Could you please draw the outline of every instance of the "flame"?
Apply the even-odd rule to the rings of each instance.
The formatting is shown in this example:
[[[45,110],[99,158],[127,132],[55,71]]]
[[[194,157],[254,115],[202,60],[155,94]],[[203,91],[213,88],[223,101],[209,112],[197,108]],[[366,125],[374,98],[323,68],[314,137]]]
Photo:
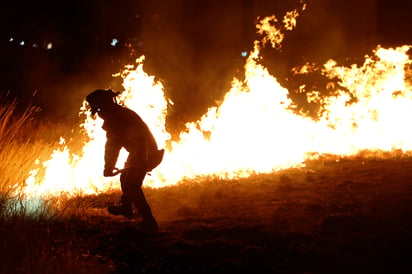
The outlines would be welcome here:
[[[279,22],[275,15],[269,16],[264,18],[258,22],[256,26],[257,28],[257,33],[262,35],[265,34],[265,35],[262,39],[263,45],[270,41],[272,47],[278,49],[280,47],[285,35],[282,30],[292,31],[296,27],[297,21],[296,19],[299,15],[299,11],[296,9],[292,11],[287,12],[283,18],[283,25],[279,23]],[[301,10],[304,11],[306,8],[306,4],[302,2]]]
[[[120,102],[138,113],[147,122],[160,146],[166,148],[164,160],[145,180],[145,186],[162,187],[200,176],[216,176],[222,178],[236,178],[258,173],[266,173],[295,166],[300,166],[309,158],[324,154],[345,155],[355,155],[364,150],[377,150],[390,151],[399,149],[405,152],[412,150],[412,129],[401,122],[407,117],[412,117],[412,95],[407,73],[411,61],[407,53],[411,46],[386,49],[378,46],[371,56],[365,56],[364,65],[340,66],[332,59],[321,67],[311,64],[293,70],[295,74],[304,74],[316,70],[329,79],[338,79],[339,86],[331,96],[322,96],[319,91],[307,91],[304,84],[299,89],[306,92],[308,101],[322,106],[317,120],[295,112],[295,103],[289,98],[289,93],[265,67],[258,63],[261,46],[270,41],[273,47],[278,47],[284,37],[278,29],[269,24],[277,21],[275,17],[267,17],[258,23],[259,34],[267,34],[262,42],[256,41],[245,65],[245,81],[233,79],[231,88],[220,105],[212,107],[197,121],[186,124],[186,130],[180,134],[178,141],[171,141],[170,135],[165,129],[167,109],[174,104],[164,96],[164,86],[143,70],[144,57],[139,58],[135,65],[128,65],[123,72],[117,75],[123,78],[124,91],[121,95]],[[91,194],[119,188],[118,178],[103,178],[105,132],[101,128],[102,120],[91,116],[84,101],[80,113],[86,117],[81,126],[89,137],[80,155],[73,154],[63,142],[53,153],[50,159],[42,164],[45,171],[41,177],[38,169],[34,169],[26,181],[24,192],[28,195],[47,196]],[[284,29],[289,30],[295,26],[298,12],[294,11],[284,17]],[[122,151],[117,165],[121,168],[127,156],[127,152]]]

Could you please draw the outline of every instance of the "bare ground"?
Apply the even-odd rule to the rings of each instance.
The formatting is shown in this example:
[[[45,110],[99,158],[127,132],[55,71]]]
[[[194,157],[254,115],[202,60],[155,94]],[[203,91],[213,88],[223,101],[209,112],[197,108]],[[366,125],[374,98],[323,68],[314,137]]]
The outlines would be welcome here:
[[[248,179],[234,180],[209,179],[205,181],[188,181],[176,186],[157,189],[145,188],[146,195],[160,226],[158,231],[144,231],[136,227],[138,220],[128,220],[121,217],[113,217],[107,214],[106,207],[117,200],[119,193],[80,198],[70,201],[63,216],[55,221],[33,221],[23,220],[0,224],[0,251],[2,260],[0,268],[1,273],[29,272],[34,273],[230,273],[241,271],[245,273],[409,273],[411,269],[412,223],[412,157],[400,157],[388,159],[360,158],[344,159],[337,161],[332,158],[308,162],[305,168],[288,169],[274,174],[252,176]]]

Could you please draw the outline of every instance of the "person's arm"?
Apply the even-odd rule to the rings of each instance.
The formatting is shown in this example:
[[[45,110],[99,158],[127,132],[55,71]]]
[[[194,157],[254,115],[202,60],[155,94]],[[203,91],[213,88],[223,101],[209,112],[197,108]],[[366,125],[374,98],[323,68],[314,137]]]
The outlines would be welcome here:
[[[109,134],[107,134],[107,140],[105,146],[105,153],[104,158],[105,162],[104,171],[103,175],[106,177],[110,176],[114,176],[114,170],[121,147],[121,145],[117,142],[116,141],[114,137]]]

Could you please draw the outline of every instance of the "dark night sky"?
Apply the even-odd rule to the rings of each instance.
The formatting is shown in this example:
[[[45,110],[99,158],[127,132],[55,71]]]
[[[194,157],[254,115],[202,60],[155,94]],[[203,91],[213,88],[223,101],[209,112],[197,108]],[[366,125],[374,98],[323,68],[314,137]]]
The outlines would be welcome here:
[[[32,1],[27,3],[15,1],[2,4],[0,23],[0,61],[3,69],[0,78],[0,93],[9,92],[23,101],[37,91],[33,101],[43,109],[43,115],[64,119],[76,116],[82,100],[91,91],[98,88],[120,88],[121,81],[112,78],[111,74],[116,72],[142,54],[146,56],[145,69],[164,83],[167,95],[176,103],[169,119],[183,123],[188,120],[198,119],[214,101],[222,98],[234,76],[240,76],[244,61],[240,53],[245,50],[249,51],[257,37],[255,28],[256,18],[275,14],[279,19],[288,11],[299,6],[299,0],[225,0],[196,1],[192,0],[160,0],[88,1],[75,0],[71,1]],[[281,81],[292,67],[308,61],[323,62],[330,58],[341,60],[348,58],[359,59],[380,44],[386,47],[412,43],[410,32],[412,25],[410,18],[412,10],[412,0],[309,0],[307,11],[299,16],[296,30],[288,33],[281,52],[266,48],[264,53],[268,67]],[[109,44],[115,37],[120,41],[115,47]],[[52,49],[45,49],[50,41],[53,45]],[[124,46],[131,43],[131,48]]]

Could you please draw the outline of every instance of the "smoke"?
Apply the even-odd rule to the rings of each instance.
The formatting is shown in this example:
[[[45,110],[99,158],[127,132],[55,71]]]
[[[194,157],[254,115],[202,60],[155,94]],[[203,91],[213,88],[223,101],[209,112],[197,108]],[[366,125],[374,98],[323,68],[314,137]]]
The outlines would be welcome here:
[[[245,35],[244,26],[246,21],[253,27],[254,19],[245,17],[244,1],[194,1],[182,0],[180,1],[167,1],[161,5],[155,1],[148,5],[142,19],[145,24],[142,29],[143,51],[146,57],[145,67],[148,72],[155,75],[163,81],[167,95],[174,103],[174,107],[167,120],[176,127],[176,132],[185,122],[196,120],[211,106],[215,104],[215,100],[220,100],[230,87],[231,80],[242,68],[245,60],[241,54],[252,46],[252,35]]]
[[[184,0],[122,1],[107,1],[103,4],[98,0],[86,1],[67,1],[63,7],[50,1],[37,2],[22,10],[17,4],[10,8],[3,10],[1,43],[3,71],[0,81],[0,91],[8,91],[25,96],[37,90],[36,103],[42,108],[45,115],[64,118],[76,117],[84,96],[96,88],[122,89],[120,79],[113,78],[112,74],[120,71],[124,65],[131,63],[141,55],[145,55],[145,71],[164,83],[166,95],[175,103],[167,118],[170,132],[178,132],[186,122],[196,120],[219,101],[229,89],[232,79],[244,77],[243,68],[248,53],[252,50],[253,41],[263,38],[257,32],[255,26],[259,18],[274,15],[280,19],[288,12],[302,5],[302,0],[274,1],[257,0],[199,1]],[[282,85],[293,92],[299,85],[299,81],[291,76],[292,67],[314,62],[321,65],[331,58],[340,63],[362,61],[365,54],[370,54],[377,44],[385,39],[385,33],[400,31],[389,24],[393,18],[382,12],[389,7],[393,15],[400,9],[405,10],[406,0],[396,0],[404,5],[393,5],[387,0],[333,0],[307,0],[307,9],[298,16],[296,28],[287,33],[280,49],[274,49],[268,46],[262,50],[263,63]],[[54,47],[48,51],[45,47],[50,41]],[[115,47],[110,44],[114,37],[118,42]],[[22,40],[26,41],[25,47],[18,45]],[[37,49],[31,46],[37,42]]]
[[[143,51],[147,58],[145,64],[147,71],[163,80],[167,95],[175,104],[168,118],[169,126],[172,122],[179,130],[185,122],[196,120],[211,106],[221,99],[228,90],[233,77],[242,78],[245,59],[241,54],[245,52],[250,53],[254,40],[259,40],[263,37],[257,33],[256,24],[259,18],[274,15],[278,18],[282,18],[288,12],[302,6],[302,1],[259,1],[255,0],[233,1],[181,1],[161,1],[153,1],[145,7],[147,23],[142,30],[142,36],[144,43]],[[376,1],[372,0],[358,1],[335,1],[319,0],[308,2],[306,11],[302,12],[297,21],[296,29],[287,33],[280,50],[267,46],[262,51],[263,65],[269,69],[272,75],[276,75],[282,84],[293,91],[299,85],[292,79],[291,72],[294,67],[310,62],[322,64],[331,58],[345,63],[348,56],[355,58],[349,62],[363,61],[363,56],[376,47],[377,20]]]

